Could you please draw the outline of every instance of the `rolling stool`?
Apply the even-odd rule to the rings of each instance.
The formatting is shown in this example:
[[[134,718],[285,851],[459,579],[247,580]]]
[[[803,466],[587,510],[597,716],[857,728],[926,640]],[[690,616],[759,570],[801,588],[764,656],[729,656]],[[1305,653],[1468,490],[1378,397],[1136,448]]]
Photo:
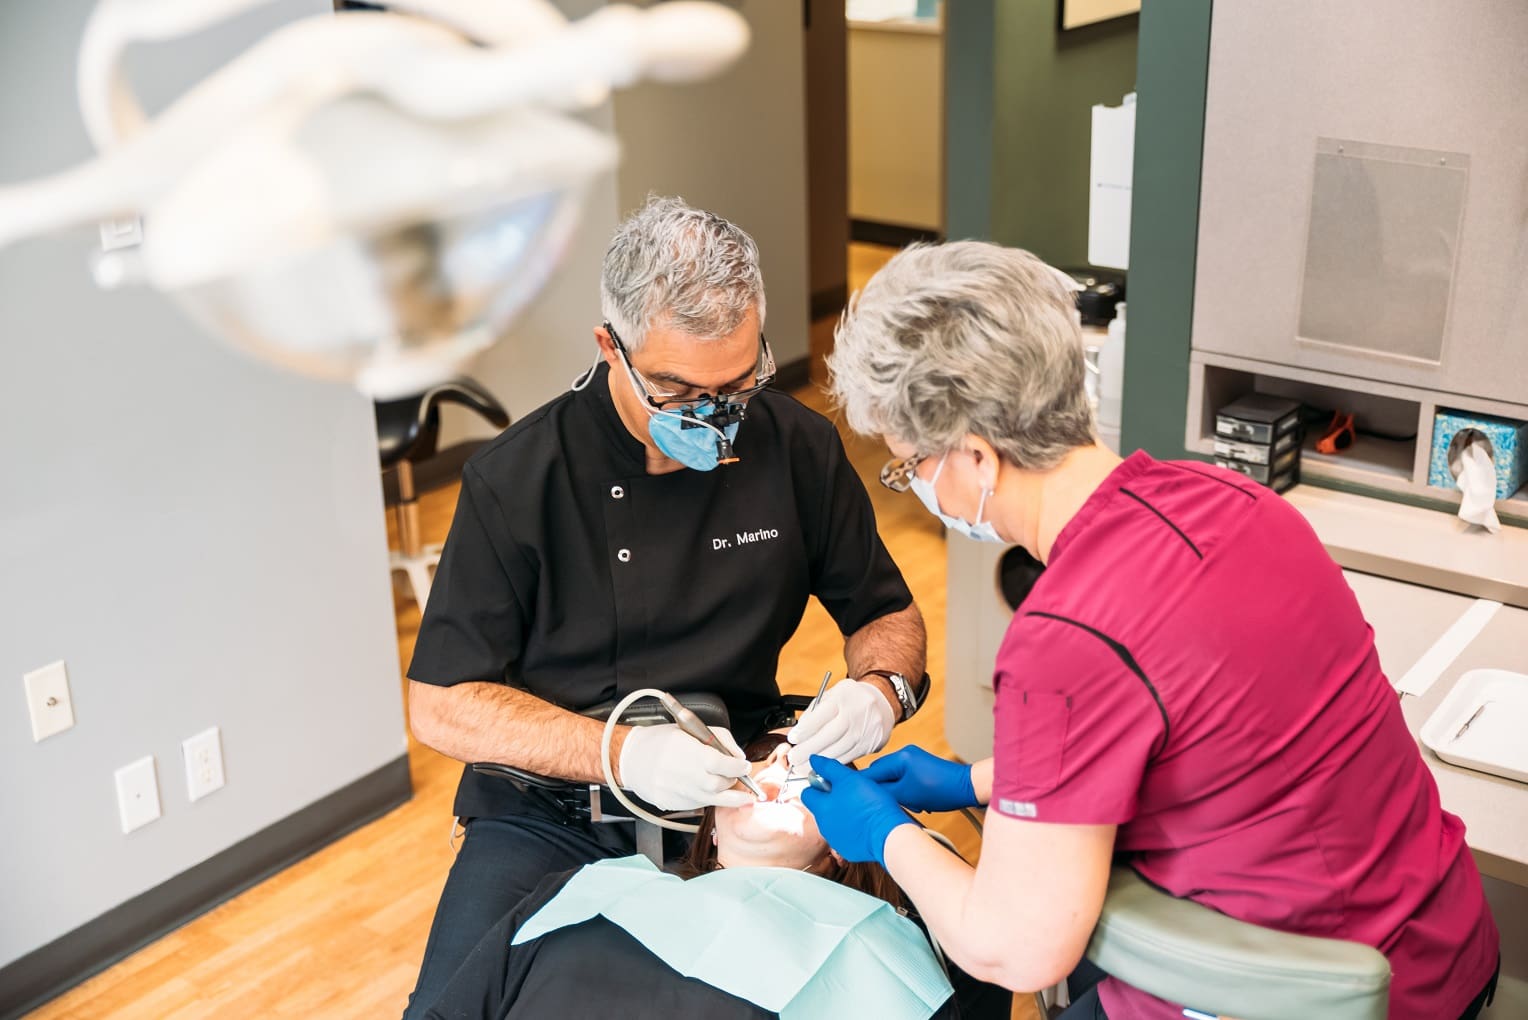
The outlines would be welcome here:
[[[496,398],[470,379],[460,378],[444,382],[416,395],[374,403],[381,469],[395,469],[397,485],[396,515],[400,548],[389,555],[391,570],[404,572],[422,614],[427,603],[434,567],[439,563],[441,545],[422,545],[414,466],[435,457],[438,451],[440,409],[443,404],[456,404],[470,409],[500,430],[510,425],[510,416]]]

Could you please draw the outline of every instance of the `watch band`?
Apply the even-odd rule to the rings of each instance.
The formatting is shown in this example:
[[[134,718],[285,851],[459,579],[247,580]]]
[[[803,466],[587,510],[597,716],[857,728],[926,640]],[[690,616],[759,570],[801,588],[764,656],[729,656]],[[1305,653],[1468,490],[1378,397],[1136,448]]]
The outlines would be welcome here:
[[[910,684],[904,675],[894,671],[878,669],[862,670],[861,677],[872,675],[879,676],[887,680],[890,684],[902,708],[902,717],[904,721],[911,718],[921,707],[926,700],[931,686],[931,679],[928,673],[924,673],[916,685]]]

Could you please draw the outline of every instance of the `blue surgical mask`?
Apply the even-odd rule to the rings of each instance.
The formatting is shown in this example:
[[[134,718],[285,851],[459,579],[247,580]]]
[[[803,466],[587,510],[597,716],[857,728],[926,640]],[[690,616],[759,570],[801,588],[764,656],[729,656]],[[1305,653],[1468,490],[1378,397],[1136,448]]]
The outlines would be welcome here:
[[[663,454],[689,468],[701,471],[714,470],[721,462],[719,439],[724,436],[728,449],[738,433],[740,422],[733,422],[720,429],[705,420],[715,409],[711,402],[707,401],[694,405],[689,412],[656,410],[646,406],[649,414],[648,430],[653,440]]]
[[[941,458],[931,481],[925,481],[915,474],[911,479],[909,487],[918,497],[928,511],[937,517],[951,530],[977,541],[1007,544],[1003,538],[998,535],[990,522],[982,520],[986,500],[991,494],[991,490],[983,489],[979,503],[976,523],[970,523],[961,518],[946,515],[941,509],[935,489],[935,485],[945,463],[947,455]]]
[[[711,401],[700,402],[686,411],[668,411],[655,409],[647,403],[646,395],[628,372],[628,377],[641,405],[649,414],[648,433],[664,455],[694,470],[707,471],[715,469],[722,461],[718,443],[724,438],[729,451],[739,429],[740,421],[734,421],[719,429],[706,418],[716,410]],[[573,381],[571,387],[575,392],[584,389],[592,380],[603,356],[597,353],[588,371]]]
[[[649,414],[648,431],[654,442],[664,455],[694,470],[711,471],[722,462],[719,444],[724,441],[729,454],[741,422],[735,421],[720,429],[707,419],[716,409],[711,401],[702,401],[685,410],[658,410],[647,403],[646,395],[628,371],[628,378],[643,408]]]

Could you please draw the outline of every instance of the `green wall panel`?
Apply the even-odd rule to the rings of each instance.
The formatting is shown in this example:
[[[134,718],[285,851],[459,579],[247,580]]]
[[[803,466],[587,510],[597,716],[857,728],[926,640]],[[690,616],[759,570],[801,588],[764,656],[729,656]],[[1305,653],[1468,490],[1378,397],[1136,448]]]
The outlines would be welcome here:
[[[945,12],[945,161],[945,214],[946,236],[951,239],[992,239],[991,225],[994,48],[993,44],[994,0],[961,0],[946,5]]]
[[[1135,141],[1122,446],[1127,452],[1142,448],[1159,458],[1188,457],[1184,446],[1206,85],[1212,0],[1146,0],[1140,20],[1137,123]]]
[[[1005,0],[996,6],[992,40],[994,54],[992,237],[999,242],[1029,249],[1057,266],[1087,265],[1091,106],[1101,103],[1115,105],[1136,86],[1137,18],[1132,16],[1061,33],[1057,27],[1057,7],[1054,0]],[[947,5],[953,11],[966,0]]]

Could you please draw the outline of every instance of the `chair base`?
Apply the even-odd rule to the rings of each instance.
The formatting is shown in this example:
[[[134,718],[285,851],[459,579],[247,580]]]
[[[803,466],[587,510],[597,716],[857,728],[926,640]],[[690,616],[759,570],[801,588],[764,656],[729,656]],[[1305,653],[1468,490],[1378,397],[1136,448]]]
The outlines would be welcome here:
[[[389,552],[390,571],[403,573],[409,585],[411,594],[423,615],[429,596],[435,568],[441,559],[442,544],[426,545],[416,554],[408,555],[395,550]]]

